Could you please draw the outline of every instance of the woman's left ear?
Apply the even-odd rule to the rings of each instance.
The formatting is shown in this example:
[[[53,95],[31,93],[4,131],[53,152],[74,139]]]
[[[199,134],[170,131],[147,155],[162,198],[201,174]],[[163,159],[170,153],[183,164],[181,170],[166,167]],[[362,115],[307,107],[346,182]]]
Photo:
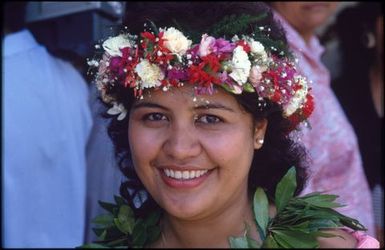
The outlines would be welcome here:
[[[259,149],[263,146],[265,134],[268,122],[267,119],[261,119],[263,120],[256,121],[254,131],[254,147],[255,149]]]

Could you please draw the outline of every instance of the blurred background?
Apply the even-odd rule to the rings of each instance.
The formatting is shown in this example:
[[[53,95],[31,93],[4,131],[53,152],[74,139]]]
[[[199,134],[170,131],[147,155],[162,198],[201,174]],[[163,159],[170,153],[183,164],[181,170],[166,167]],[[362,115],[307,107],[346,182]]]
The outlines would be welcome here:
[[[105,39],[110,33],[112,28],[117,25],[121,24],[125,8],[125,2],[112,1],[108,2],[95,1],[89,2],[56,2],[29,2],[26,9],[26,22],[38,42],[46,46],[49,51],[55,55],[71,62],[84,76],[87,67],[86,58],[93,55],[94,50],[94,44],[101,39]]]

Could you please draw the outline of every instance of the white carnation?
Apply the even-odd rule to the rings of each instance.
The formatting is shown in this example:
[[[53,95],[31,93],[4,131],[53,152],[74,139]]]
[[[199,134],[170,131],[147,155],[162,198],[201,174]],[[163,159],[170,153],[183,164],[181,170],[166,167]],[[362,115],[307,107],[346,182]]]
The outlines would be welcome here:
[[[232,78],[240,85],[242,85],[247,82],[249,75],[251,67],[251,63],[249,60],[247,53],[244,51],[242,46],[238,46],[234,49],[233,53],[232,62],[231,60],[232,73],[229,74],[231,78]]]
[[[116,56],[122,56],[122,51],[121,53],[120,49],[127,47],[131,48],[133,46],[131,41],[128,39],[127,35],[121,34],[120,35],[107,39],[102,45],[104,49],[109,55],[113,57]]]
[[[156,65],[155,64],[151,64],[147,59],[143,59],[140,63],[136,65],[135,70],[136,74],[137,73],[141,80],[141,87],[144,88],[149,88],[158,86],[162,85],[160,81],[164,79],[164,74],[160,68]]]
[[[168,48],[171,52],[180,56],[184,55],[186,52],[190,47],[192,43],[192,41],[186,38],[183,34],[183,33],[176,29],[172,27],[170,27],[164,31],[163,39],[165,40],[164,44],[166,48]]]
[[[297,76],[295,80],[296,82],[297,80],[302,87],[303,88],[298,89],[290,101],[286,106],[284,109],[286,117],[287,116],[289,116],[295,112],[305,101],[308,91],[307,83],[306,78],[298,76]]]
[[[250,49],[252,54],[257,57],[263,61],[266,61],[267,58],[267,54],[264,47],[261,43],[257,41],[251,40],[249,43]]]
[[[256,41],[252,38],[247,36],[243,36],[243,38],[248,44],[249,45],[251,54],[255,57],[256,57],[263,62],[265,62],[267,59],[267,54],[265,48],[262,43],[261,43],[258,41]]]
[[[235,43],[235,42],[239,41],[239,39],[238,35],[234,35],[231,39],[231,41]]]
[[[264,54],[266,53],[265,50],[264,46],[259,42],[257,41],[252,40],[250,44],[249,43],[251,51],[251,52],[255,54]]]

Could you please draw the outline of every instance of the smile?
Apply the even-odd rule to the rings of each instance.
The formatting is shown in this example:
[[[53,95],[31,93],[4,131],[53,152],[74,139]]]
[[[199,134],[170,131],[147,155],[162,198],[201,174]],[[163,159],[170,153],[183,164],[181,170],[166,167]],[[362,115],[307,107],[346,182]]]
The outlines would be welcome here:
[[[214,170],[215,169],[209,170],[210,169],[200,170],[179,170],[167,168],[162,168],[158,170],[161,172],[161,178],[168,187],[175,188],[179,190],[184,189],[188,189],[197,187],[203,184],[209,177]]]
[[[209,171],[207,170],[187,170],[181,171],[169,169],[163,169],[164,174],[168,177],[170,177],[179,180],[187,180],[197,178],[203,175]]]

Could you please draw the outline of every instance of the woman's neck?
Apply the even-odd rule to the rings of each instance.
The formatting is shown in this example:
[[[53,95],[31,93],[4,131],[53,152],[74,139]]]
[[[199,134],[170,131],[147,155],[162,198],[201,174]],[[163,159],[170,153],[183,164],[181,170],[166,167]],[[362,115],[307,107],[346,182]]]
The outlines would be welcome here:
[[[305,42],[308,47],[310,44],[311,38],[315,35],[315,31],[313,30],[298,30],[297,28],[297,32],[298,32]]]
[[[227,248],[229,247],[228,236],[239,237],[244,234],[246,227],[245,223],[247,223],[250,230],[250,234],[253,238],[259,240],[258,236],[252,210],[251,203],[246,196],[239,202],[223,209],[207,218],[194,221],[184,221],[166,214],[164,219],[162,222],[162,235],[156,244],[159,247],[163,247],[172,248],[176,247],[181,248],[208,248],[212,247]]]

